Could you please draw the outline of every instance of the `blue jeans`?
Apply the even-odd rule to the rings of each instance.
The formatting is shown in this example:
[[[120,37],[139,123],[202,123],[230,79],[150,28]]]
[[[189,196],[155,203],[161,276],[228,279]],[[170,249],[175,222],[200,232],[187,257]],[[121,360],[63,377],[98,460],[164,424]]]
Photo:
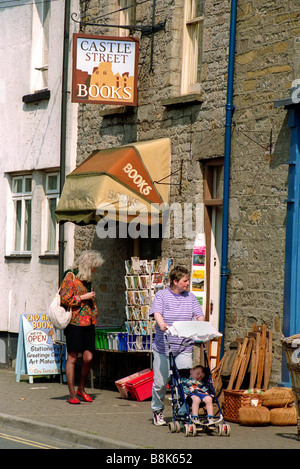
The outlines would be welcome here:
[[[159,411],[164,409],[164,399],[166,392],[166,388],[170,373],[169,360],[169,356],[161,354],[153,350],[153,361],[154,381],[152,391],[152,398],[151,405],[152,411]],[[192,352],[183,352],[175,357],[175,362],[178,369],[183,369],[192,368],[192,364],[193,360],[192,356]]]

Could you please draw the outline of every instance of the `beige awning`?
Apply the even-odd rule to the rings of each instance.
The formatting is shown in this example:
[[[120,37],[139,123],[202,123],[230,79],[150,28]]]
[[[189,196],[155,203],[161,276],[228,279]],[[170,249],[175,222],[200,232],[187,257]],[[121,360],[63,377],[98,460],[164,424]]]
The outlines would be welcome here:
[[[88,158],[66,177],[65,183],[56,210],[56,221],[63,223],[68,221],[79,225],[96,224],[103,216],[122,221],[129,222],[139,216],[139,223],[150,224],[155,217],[160,217],[164,209],[164,204],[168,204],[169,199],[170,167],[171,150],[169,138],[155,140],[132,143],[128,145],[94,152]],[[161,184],[156,182],[161,180]]]

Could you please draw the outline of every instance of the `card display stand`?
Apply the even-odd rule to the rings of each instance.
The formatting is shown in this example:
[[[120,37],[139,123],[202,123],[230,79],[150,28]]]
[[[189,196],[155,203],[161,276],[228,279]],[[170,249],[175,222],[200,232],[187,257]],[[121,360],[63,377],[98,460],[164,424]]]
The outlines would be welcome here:
[[[125,266],[126,276],[125,274],[126,316],[127,320],[125,326],[127,333],[127,351],[152,351],[152,341],[154,336],[155,324],[154,320],[149,317],[151,305],[155,294],[160,290],[166,288],[169,284],[169,272],[173,265],[173,259],[140,260],[137,256],[125,261]]]

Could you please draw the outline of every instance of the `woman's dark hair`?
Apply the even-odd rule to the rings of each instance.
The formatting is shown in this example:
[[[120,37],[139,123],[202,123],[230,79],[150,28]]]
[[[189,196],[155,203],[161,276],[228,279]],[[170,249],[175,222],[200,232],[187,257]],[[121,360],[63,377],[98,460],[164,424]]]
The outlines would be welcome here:
[[[178,282],[179,281],[184,277],[187,276],[191,275],[190,274],[189,270],[184,266],[178,265],[173,268],[170,273],[170,285],[171,287],[174,283],[174,280]]]

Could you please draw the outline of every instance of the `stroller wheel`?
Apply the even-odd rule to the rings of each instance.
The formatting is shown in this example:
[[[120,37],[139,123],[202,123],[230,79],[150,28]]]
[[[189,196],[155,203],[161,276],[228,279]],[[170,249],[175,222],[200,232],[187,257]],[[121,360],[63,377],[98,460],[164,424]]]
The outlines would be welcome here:
[[[180,423],[177,421],[173,421],[169,422],[168,426],[169,432],[174,433],[174,432],[179,433],[180,431]]]
[[[197,432],[196,425],[194,424],[185,424],[185,436],[187,437],[191,434],[192,436],[196,436]]]
[[[175,426],[175,422],[172,421],[168,423],[168,429],[170,433],[174,433],[176,431]]]
[[[230,426],[228,424],[224,424],[223,427],[223,434],[227,436],[230,436]]]
[[[224,435],[225,436],[230,436],[230,426],[227,424],[219,424],[218,427],[218,435],[220,436]]]

